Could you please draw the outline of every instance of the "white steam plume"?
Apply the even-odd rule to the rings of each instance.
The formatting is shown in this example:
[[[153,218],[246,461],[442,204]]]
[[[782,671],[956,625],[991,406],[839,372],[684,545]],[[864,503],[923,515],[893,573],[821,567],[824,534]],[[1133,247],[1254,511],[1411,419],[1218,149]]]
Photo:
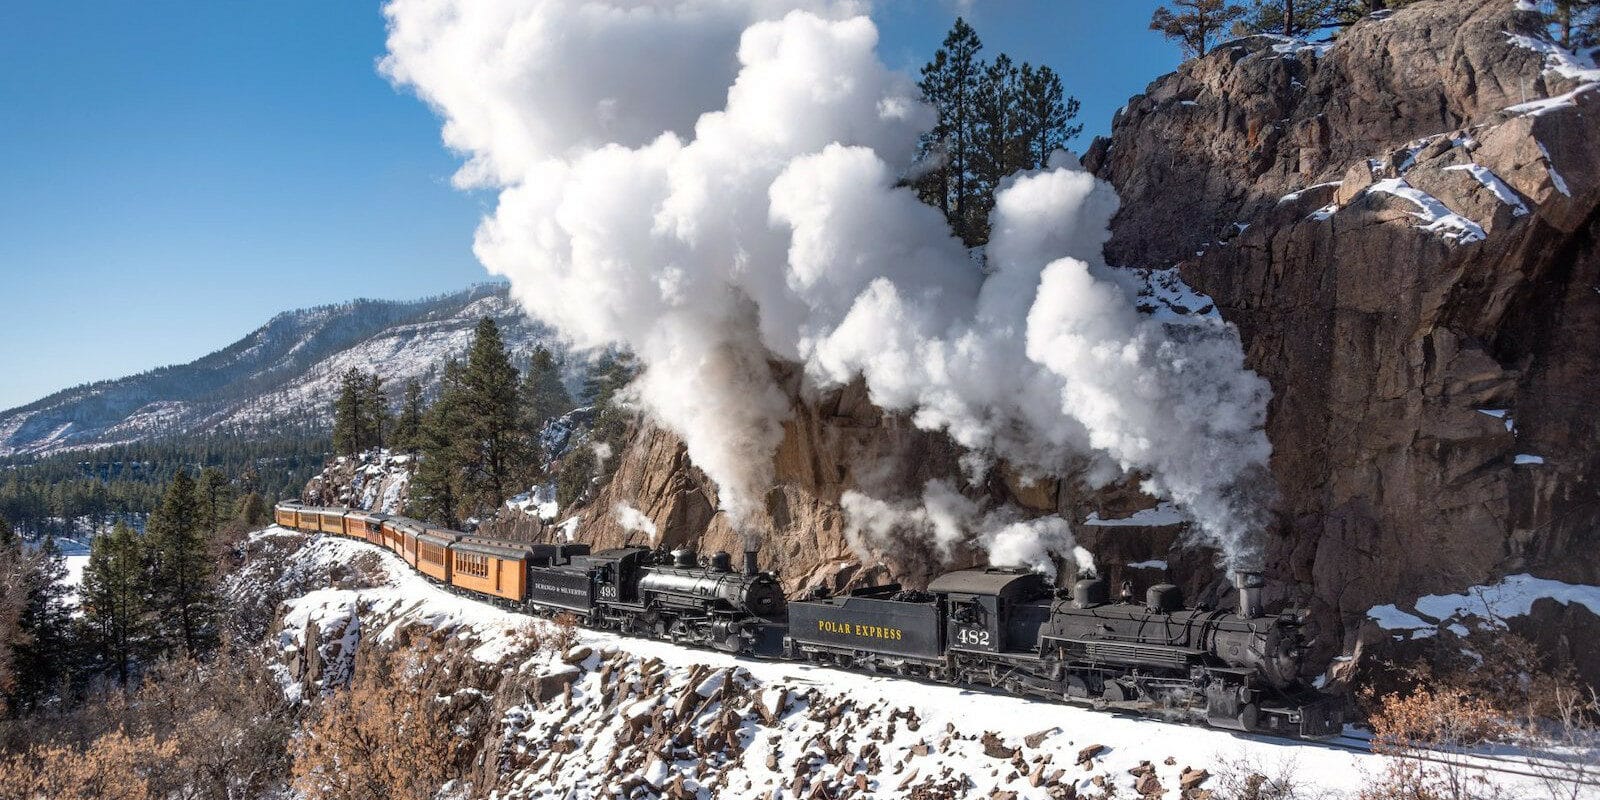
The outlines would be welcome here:
[[[655,543],[658,533],[657,527],[652,519],[636,508],[624,502],[618,502],[613,508],[613,513],[618,524],[627,531],[642,533],[646,535],[649,542]]]
[[[1053,577],[1057,574],[1053,556],[1068,555],[1074,559],[1079,572],[1095,572],[1091,555],[1076,545],[1066,521],[1055,515],[1026,519],[1013,507],[1004,507],[986,512],[944,480],[927,481],[919,502],[889,502],[854,491],[846,491],[841,498],[847,521],[845,533],[848,544],[864,557],[875,549],[894,549],[898,537],[909,534],[931,542],[946,561],[961,547],[972,543],[988,552],[991,565],[1026,567]]]
[[[490,271],[507,276],[525,306],[581,348],[626,346],[644,365],[636,397],[657,421],[683,436],[693,461],[718,483],[720,501],[738,525],[760,510],[789,402],[768,371],[773,358],[803,363],[809,383],[825,389],[863,376],[875,404],[912,413],[917,426],[942,430],[975,453],[968,467],[1001,457],[1029,475],[1057,474],[1087,458],[1097,479],[1128,471],[1145,472],[1149,491],[1180,503],[1236,567],[1254,564],[1260,504],[1246,491],[1264,470],[1266,384],[1245,369],[1232,328],[1210,320],[1174,331],[1135,312],[1123,275],[1105,265],[1100,254],[1117,201],[1114,191],[1061,152],[1046,170],[1012,177],[995,198],[987,275],[979,272],[938,214],[898,183],[910,168],[918,136],[934,119],[908,76],[886,69],[876,58],[877,29],[849,3],[722,0],[391,0],[386,75],[413,89],[445,118],[445,142],[469,158],[457,182],[499,189],[498,208],[479,228],[474,251]],[[991,557],[1040,566],[1036,553],[1072,546],[1064,524],[1037,521],[993,528]],[[924,491],[925,528],[934,539],[972,534],[943,526]]]

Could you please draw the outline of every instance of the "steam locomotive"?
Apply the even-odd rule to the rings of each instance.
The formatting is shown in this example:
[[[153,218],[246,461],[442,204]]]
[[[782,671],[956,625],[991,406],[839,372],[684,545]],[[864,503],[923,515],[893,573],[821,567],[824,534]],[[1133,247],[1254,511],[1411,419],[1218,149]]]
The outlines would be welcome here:
[[[342,509],[307,507],[293,502],[277,504],[274,515],[279,526],[310,532],[334,533],[387,547],[433,582],[522,612],[575,614],[586,627],[766,658],[779,658],[960,685],[986,686],[1017,695],[1198,720],[1218,728],[1302,738],[1332,737],[1342,729],[1341,703],[1299,681],[1307,641],[1304,613],[1263,614],[1259,574],[1237,575],[1238,607],[1234,610],[1187,607],[1177,586],[1151,586],[1140,603],[1126,590],[1114,601],[1104,580],[1080,580],[1069,590],[1055,589],[1038,573],[998,568],[965,569],[941,575],[922,592],[891,585],[786,602],[775,574],[759,570],[754,553],[746,553],[740,570],[724,552],[702,560],[692,551],[625,547],[592,552],[587,545],[510,543],[436,528],[405,518]]]

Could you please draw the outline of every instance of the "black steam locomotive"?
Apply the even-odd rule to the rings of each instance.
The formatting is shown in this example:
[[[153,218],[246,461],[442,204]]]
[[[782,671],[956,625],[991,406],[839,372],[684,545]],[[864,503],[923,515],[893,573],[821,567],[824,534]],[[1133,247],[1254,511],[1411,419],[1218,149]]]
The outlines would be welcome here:
[[[457,591],[526,612],[576,614],[585,626],[761,657],[783,658],[955,684],[990,686],[1013,694],[1199,719],[1215,727],[1298,737],[1332,736],[1342,729],[1340,704],[1298,680],[1306,642],[1304,617],[1296,611],[1269,617],[1261,612],[1259,575],[1240,576],[1237,611],[1186,607],[1177,586],[1152,586],[1141,603],[1126,593],[1114,602],[1103,580],[1082,580],[1069,590],[1056,589],[1037,573],[990,568],[955,571],[935,579],[925,591],[907,591],[893,585],[786,603],[775,574],[760,571],[751,552],[737,571],[726,552],[702,561],[694,552],[628,547],[592,552],[584,545],[538,545],[490,540],[426,526],[405,518],[283,503],[275,510],[280,526],[339,534],[389,548],[429,579]]]
[[[1167,583],[1151,587],[1142,603],[1126,598],[1112,603],[1104,580],[1081,580],[1068,592],[1053,588],[1037,573],[995,569],[968,569],[934,579],[926,592],[905,592],[895,585],[859,590],[846,596],[791,603],[785,655],[790,658],[958,684],[987,685],[1010,693],[1134,711],[1166,713],[1199,719],[1215,727],[1298,737],[1331,737],[1343,728],[1338,701],[1301,684],[1298,673],[1305,652],[1304,617],[1295,611],[1269,618],[1260,612],[1260,576],[1244,575],[1239,582],[1240,611],[1185,608],[1178,588]]]

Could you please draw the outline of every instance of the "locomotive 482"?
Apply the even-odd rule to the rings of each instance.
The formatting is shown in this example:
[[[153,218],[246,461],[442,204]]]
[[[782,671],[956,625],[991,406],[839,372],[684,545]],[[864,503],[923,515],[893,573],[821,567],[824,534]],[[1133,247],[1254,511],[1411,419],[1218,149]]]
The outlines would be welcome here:
[[[906,591],[893,585],[786,603],[775,574],[758,570],[753,552],[736,571],[728,554],[718,552],[703,563],[689,550],[666,553],[633,546],[590,553],[587,545],[539,545],[502,541],[434,528],[408,518],[280,502],[275,511],[278,525],[308,532],[334,533],[386,546],[429,579],[457,591],[524,612],[577,614],[585,626],[761,657],[775,657],[955,684],[989,686],[1017,695],[1193,718],[1215,727],[1296,737],[1328,737],[1342,730],[1341,704],[1299,680],[1307,642],[1303,613],[1263,614],[1259,574],[1239,575],[1237,610],[1186,607],[1177,586],[1151,586],[1142,603],[1128,597],[1112,602],[1103,580],[1082,580],[1069,590],[1055,589],[1038,573],[994,568],[959,570],[936,578],[925,591]]]

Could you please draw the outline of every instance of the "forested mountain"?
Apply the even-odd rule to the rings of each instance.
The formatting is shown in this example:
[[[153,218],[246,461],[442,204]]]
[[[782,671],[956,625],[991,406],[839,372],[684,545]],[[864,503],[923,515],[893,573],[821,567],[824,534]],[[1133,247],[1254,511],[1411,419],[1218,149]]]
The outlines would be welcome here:
[[[70,449],[200,435],[260,437],[326,431],[340,376],[354,366],[383,376],[386,390],[398,396],[408,379],[419,379],[430,394],[437,383],[439,365],[466,350],[476,321],[485,316],[497,319],[512,354],[530,354],[534,344],[551,339],[549,331],[527,320],[511,300],[504,284],[484,284],[453,294],[407,302],[363,300],[282,313],[239,341],[188,364],[164,367],[137,375],[70,388],[20,408],[0,413],[0,457],[50,454]]]

